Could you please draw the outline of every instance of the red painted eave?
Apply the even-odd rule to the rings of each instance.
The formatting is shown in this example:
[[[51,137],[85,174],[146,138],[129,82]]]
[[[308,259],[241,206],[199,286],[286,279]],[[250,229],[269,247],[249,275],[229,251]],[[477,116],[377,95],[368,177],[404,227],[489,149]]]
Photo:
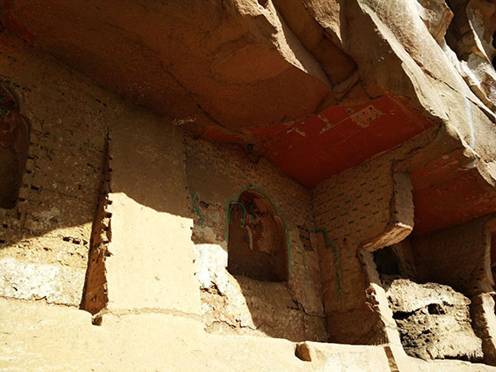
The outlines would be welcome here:
[[[329,107],[319,114],[297,122],[285,123],[248,130],[249,135],[257,145],[262,154],[291,178],[308,187],[313,187],[325,179],[346,169],[357,165],[375,155],[395,147],[432,126],[432,122],[410,108],[399,99],[384,95],[367,103],[356,105]],[[240,143],[240,139],[233,136],[226,135],[215,129],[211,129],[203,134],[207,139],[222,142]]]

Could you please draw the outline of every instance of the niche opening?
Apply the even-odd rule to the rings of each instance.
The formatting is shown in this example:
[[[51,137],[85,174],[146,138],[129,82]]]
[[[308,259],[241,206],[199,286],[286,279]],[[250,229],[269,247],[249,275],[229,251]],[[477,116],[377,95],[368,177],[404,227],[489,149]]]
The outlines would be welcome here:
[[[231,203],[230,210],[228,252],[228,270],[231,274],[241,275],[262,281],[272,281],[276,282],[287,281],[288,274],[287,263],[287,254],[285,232],[282,220],[277,214],[269,200],[257,192],[251,191],[245,191],[240,196],[238,201]]]
[[[374,252],[374,261],[376,265],[378,273],[381,275],[381,279],[384,279],[384,277],[396,277],[401,276],[400,264],[397,256],[392,247],[385,247]]]

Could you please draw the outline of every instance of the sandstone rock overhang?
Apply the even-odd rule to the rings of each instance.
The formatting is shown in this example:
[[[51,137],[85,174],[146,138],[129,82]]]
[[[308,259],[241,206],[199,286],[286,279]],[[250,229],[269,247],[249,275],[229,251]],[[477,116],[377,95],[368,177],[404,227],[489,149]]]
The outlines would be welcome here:
[[[494,91],[490,62],[495,53],[488,42],[494,29],[489,5],[478,19],[477,5],[472,1],[449,2],[353,0],[347,2],[310,0],[273,1],[237,0],[219,1],[116,1],[2,0],[2,22],[5,28],[34,46],[47,51],[112,90],[167,117],[172,122],[210,140],[244,145],[253,155],[266,157],[292,178],[308,187],[380,153],[400,145],[408,139],[432,127],[441,127],[436,149],[430,149],[431,158],[408,169],[412,174],[416,204],[416,220],[419,232],[445,227],[496,211],[496,200],[493,189],[495,168],[492,163],[496,156],[496,121],[491,100]],[[471,31],[471,50],[453,45],[453,37]],[[470,73],[473,63],[470,52],[477,54],[477,74]],[[481,21],[467,31],[463,26],[466,19]],[[453,50],[445,43],[450,38]]]

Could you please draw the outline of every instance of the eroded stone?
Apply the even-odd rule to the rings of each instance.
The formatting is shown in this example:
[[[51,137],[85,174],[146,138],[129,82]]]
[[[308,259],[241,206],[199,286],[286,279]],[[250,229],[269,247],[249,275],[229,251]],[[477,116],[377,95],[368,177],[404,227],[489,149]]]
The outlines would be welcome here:
[[[470,300],[462,294],[455,291],[449,286],[433,283],[419,284],[407,279],[396,279],[387,284],[387,295],[391,309],[398,328],[403,346],[407,354],[424,359],[441,359],[454,358],[470,360],[479,360],[482,356],[482,348],[481,341],[475,334],[472,328],[469,308]]]

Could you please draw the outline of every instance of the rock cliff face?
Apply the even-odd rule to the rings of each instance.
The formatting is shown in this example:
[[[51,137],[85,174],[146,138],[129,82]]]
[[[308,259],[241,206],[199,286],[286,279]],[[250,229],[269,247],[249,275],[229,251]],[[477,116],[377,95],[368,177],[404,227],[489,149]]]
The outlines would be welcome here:
[[[451,136],[462,142],[472,156],[480,160],[480,170],[487,176],[493,171],[485,164],[496,156],[492,141],[496,134],[494,110],[494,31],[495,3],[491,1],[447,1],[311,0],[267,1],[245,0],[180,2],[108,1],[103,4],[97,1],[82,2],[3,0],[2,24],[31,44],[47,51],[111,89],[170,118],[172,122],[208,139],[225,142],[244,143],[254,153],[269,158],[291,177],[308,186],[314,186],[321,180],[401,143],[429,127],[441,124]],[[331,146],[337,153],[328,154]]]
[[[3,24],[29,42],[48,50],[108,86],[139,102],[170,116],[179,123],[208,123],[233,130],[270,125],[302,118],[334,104],[361,101],[387,94],[407,97],[416,105],[428,110],[432,106],[434,115],[443,118],[446,108],[440,107],[444,99],[439,93],[437,83],[445,83],[443,90],[456,89],[457,94],[468,98],[478,109],[487,111],[494,89],[494,72],[490,67],[494,53],[493,40],[495,4],[490,1],[428,1],[328,0],[258,1],[254,0],[196,1],[185,4],[179,1],[82,2],[3,0]],[[470,93],[460,74],[470,82],[479,99]]]
[[[30,369],[41,367],[66,370],[79,363],[87,369],[184,369],[184,359],[196,370],[334,370],[351,366],[361,370],[459,370],[485,367],[459,361],[435,360],[453,358],[496,365],[496,317],[494,295],[496,253],[496,0],[0,0],[0,313],[14,314],[13,322],[0,316],[0,334],[7,334],[9,344],[0,343],[0,355],[7,355],[7,368]],[[32,329],[46,317],[41,338]],[[68,331],[77,325],[81,338]],[[387,283],[385,275],[402,278]]]

